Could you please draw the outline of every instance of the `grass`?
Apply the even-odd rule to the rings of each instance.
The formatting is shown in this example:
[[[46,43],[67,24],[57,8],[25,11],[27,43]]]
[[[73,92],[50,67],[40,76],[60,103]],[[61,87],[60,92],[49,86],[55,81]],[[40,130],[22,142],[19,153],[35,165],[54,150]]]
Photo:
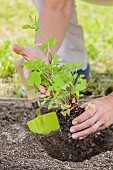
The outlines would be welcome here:
[[[79,2],[78,7],[78,16],[80,24],[82,24],[83,28],[84,28],[85,38],[89,58],[94,68],[100,72],[100,73],[104,73],[105,72],[109,69],[112,69],[112,65],[111,61],[113,61],[113,56],[112,58],[113,52],[112,53],[113,45],[113,23],[112,18],[111,11],[113,8],[113,7],[105,7],[87,4],[88,3],[83,3]],[[95,66],[97,67],[94,67]]]
[[[85,38],[88,55],[91,67],[91,73],[92,75],[90,83],[88,86],[87,91],[92,92],[91,94],[96,95],[103,95],[109,93],[107,92],[108,90],[106,89],[111,89],[112,92],[113,88],[113,65],[112,67],[113,59],[113,24],[111,12],[113,8],[113,7],[107,7],[95,5],[93,5],[79,1],[77,5],[78,16],[79,24],[83,26],[84,32],[84,36]]]
[[[113,86],[113,65],[112,67],[113,59],[113,25],[112,14],[111,12],[113,7],[105,7],[93,5],[83,2],[77,1],[77,9],[79,24],[83,26],[84,31],[84,35],[90,63],[91,64],[92,76],[89,86],[88,90],[92,88],[92,94],[104,94],[108,86]],[[29,22],[28,15],[37,13],[31,1],[22,0],[9,0],[11,1],[5,0],[1,0],[2,7],[0,11],[0,26],[1,24],[0,31],[0,77],[5,78],[14,77],[16,72],[13,63],[15,59],[20,57],[11,51],[11,45],[14,43],[18,43],[22,45],[26,45],[30,46],[34,41],[34,35],[33,31],[27,31],[22,29],[22,25]]]

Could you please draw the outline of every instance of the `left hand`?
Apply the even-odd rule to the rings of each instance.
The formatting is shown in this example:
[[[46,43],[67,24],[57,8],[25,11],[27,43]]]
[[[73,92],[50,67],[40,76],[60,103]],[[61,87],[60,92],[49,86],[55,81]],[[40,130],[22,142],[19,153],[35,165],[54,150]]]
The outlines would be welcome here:
[[[36,58],[38,61],[38,59],[43,61],[47,64],[49,63],[48,59],[40,49],[36,46],[33,47],[21,46],[17,44],[13,44],[12,49],[14,52],[18,54],[23,56],[25,62],[26,62],[32,59]],[[50,93],[46,90],[44,86],[40,85],[38,87],[39,92],[45,95],[46,96],[50,96]],[[24,67],[23,69],[23,73],[26,80],[29,74],[30,74],[30,70],[29,70]]]
[[[93,100],[90,102],[96,106],[94,107],[89,107],[84,113],[77,117],[72,121],[73,126],[70,129],[71,134],[72,132],[72,138],[75,139],[82,139],[86,137],[91,134],[95,133],[100,130],[104,129],[110,126],[113,122],[113,93],[110,94],[110,95]],[[80,107],[85,108],[87,105],[87,103],[85,103]]]

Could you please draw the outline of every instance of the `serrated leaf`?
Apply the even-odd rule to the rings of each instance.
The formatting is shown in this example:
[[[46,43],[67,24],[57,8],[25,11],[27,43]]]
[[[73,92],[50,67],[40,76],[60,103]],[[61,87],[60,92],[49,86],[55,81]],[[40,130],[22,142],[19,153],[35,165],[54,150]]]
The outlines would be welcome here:
[[[56,74],[53,78],[53,80],[55,84],[54,88],[55,86],[56,90],[58,88],[66,90],[67,85],[63,80],[59,74]]]
[[[27,83],[30,84],[35,84],[37,86],[41,84],[41,78],[38,72],[37,71],[33,71],[35,72],[30,73],[28,77],[27,78]]]

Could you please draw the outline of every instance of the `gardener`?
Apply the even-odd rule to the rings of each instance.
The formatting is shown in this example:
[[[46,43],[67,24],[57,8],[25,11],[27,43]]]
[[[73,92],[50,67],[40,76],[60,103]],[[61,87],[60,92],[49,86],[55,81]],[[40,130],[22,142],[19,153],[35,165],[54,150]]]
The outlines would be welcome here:
[[[48,39],[55,37],[56,37],[58,43],[55,47],[51,48],[51,50],[53,54],[57,52],[58,53],[61,64],[64,64],[68,62],[77,62],[82,61],[82,66],[79,71],[78,69],[78,74],[84,74],[86,79],[89,79],[90,75],[90,70],[89,65],[87,59],[87,54],[84,41],[83,39],[83,35],[81,26],[78,25],[77,20],[77,16],[76,14],[74,0],[34,0],[34,2],[39,12],[39,19],[40,25],[41,23],[40,29],[44,31]],[[74,119],[72,123],[74,125],[70,128],[70,132],[72,133],[72,138],[77,139],[77,138],[81,139],[87,136],[105,128],[109,127],[113,122],[113,93],[110,94],[110,95],[93,100],[90,104],[89,103],[87,109],[88,108],[83,114],[78,117]],[[18,54],[22,55],[25,59],[29,60],[35,57],[35,58],[45,60],[44,57],[43,57],[39,55],[40,51],[37,45],[33,47],[24,47],[17,45],[13,45],[13,50]],[[37,31],[36,36],[36,44],[41,44],[45,42],[45,41]],[[46,95],[50,95],[46,92],[45,88],[40,85],[39,90],[40,92],[45,94]],[[102,2],[106,4],[106,3],[113,4],[113,0],[98,0],[98,2]],[[24,74],[26,78],[29,73],[28,70],[24,70]],[[89,106],[93,103],[96,107],[91,107]],[[87,103],[83,105],[80,107],[84,107],[88,104]],[[87,1],[91,2],[94,0],[88,0]]]

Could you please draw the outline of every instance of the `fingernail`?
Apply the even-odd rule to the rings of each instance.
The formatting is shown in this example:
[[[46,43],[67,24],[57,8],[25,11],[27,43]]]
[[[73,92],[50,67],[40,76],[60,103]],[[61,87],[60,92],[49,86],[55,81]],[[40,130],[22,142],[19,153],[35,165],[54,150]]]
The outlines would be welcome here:
[[[71,127],[73,128],[70,128],[70,132],[73,133],[75,132],[75,128]]]
[[[78,135],[73,134],[72,133],[72,138],[75,139],[79,138],[76,136]]]
[[[84,138],[84,137],[80,137],[79,140],[85,139]]]
[[[73,126],[74,125],[77,125],[77,121],[72,121]]]

